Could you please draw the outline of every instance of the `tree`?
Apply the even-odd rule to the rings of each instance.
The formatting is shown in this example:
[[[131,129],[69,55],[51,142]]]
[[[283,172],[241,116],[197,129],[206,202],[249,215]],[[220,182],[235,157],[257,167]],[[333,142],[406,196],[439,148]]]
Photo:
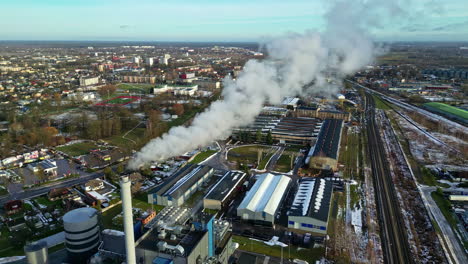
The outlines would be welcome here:
[[[61,105],[62,101],[62,97],[60,93],[54,93],[54,100],[56,104],[56,105],[58,109]]]
[[[184,106],[181,104],[174,104],[172,107],[174,113],[179,116],[183,115],[184,111]]]
[[[114,175],[114,173],[112,169],[110,168],[112,167],[105,167],[103,171],[105,176],[107,177],[105,178],[112,178]]]
[[[273,144],[273,140],[272,135],[270,130],[267,135],[267,139],[266,137],[267,144],[271,145]]]
[[[114,94],[117,88],[116,86],[111,84],[107,84],[99,88],[98,92],[101,97],[109,97]]]
[[[58,134],[58,130],[56,128],[52,127],[44,127],[40,129],[39,132],[38,138],[41,143],[47,146],[51,146],[54,142],[54,139],[57,134]]]
[[[262,142],[263,138],[262,134],[260,130],[257,130],[256,135],[256,141],[258,142]]]
[[[99,139],[101,136],[101,128],[100,121],[96,120],[97,121],[91,121],[88,126],[86,131],[89,138],[95,140]]]
[[[122,174],[124,172],[124,168],[122,164],[119,164],[116,169],[116,171],[118,174]]]

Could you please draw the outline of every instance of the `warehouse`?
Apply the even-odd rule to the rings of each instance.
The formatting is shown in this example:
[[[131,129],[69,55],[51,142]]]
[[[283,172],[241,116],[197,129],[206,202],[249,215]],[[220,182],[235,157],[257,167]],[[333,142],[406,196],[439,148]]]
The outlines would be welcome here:
[[[221,180],[219,180],[204,198],[203,202],[204,204],[204,208],[207,209],[221,210],[230,202],[237,192],[241,187],[246,178],[246,173],[238,171],[229,171],[224,174]]]
[[[277,141],[281,144],[297,144],[304,145],[311,144],[313,139],[316,138],[320,130],[321,124],[320,120],[315,118],[301,117],[283,117],[280,121],[272,130],[272,135],[273,139]]]
[[[270,224],[273,225],[277,211],[287,192],[291,181],[289,177],[282,175],[274,175],[270,173],[266,173],[261,175],[252,187],[247,193],[237,209],[237,215],[244,220]]]
[[[315,145],[310,151],[306,161],[311,168],[331,170],[336,170],[338,165],[338,154],[341,138],[341,133],[343,125],[343,120],[339,119],[326,119],[323,123],[318,137]]]
[[[323,234],[327,234],[327,228],[330,205],[333,187],[331,182],[325,179],[311,178],[304,178],[301,182],[297,191],[295,197],[288,213],[288,227],[290,228]]]
[[[151,191],[148,195],[148,202],[150,203],[167,206],[180,206],[210,178],[214,171],[214,169],[208,166],[191,164],[182,168],[170,177],[162,184]]]

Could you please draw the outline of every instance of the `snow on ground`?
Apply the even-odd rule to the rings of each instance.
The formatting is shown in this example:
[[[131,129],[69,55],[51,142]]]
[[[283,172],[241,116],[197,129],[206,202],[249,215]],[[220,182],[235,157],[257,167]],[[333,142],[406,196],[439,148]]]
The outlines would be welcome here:
[[[430,137],[429,137],[416,128],[406,120],[398,115],[392,115],[397,121],[404,135],[408,140],[412,155],[420,162],[431,165],[431,164],[442,163],[446,164],[463,165],[465,161],[459,157],[461,156],[455,154],[449,149],[448,149],[439,142]],[[453,138],[453,137],[447,135],[444,139]],[[442,140],[444,138],[439,138]]]
[[[357,208],[351,212],[351,214],[352,220],[351,218],[351,223],[353,226],[356,234],[358,235],[362,234],[362,210]]]

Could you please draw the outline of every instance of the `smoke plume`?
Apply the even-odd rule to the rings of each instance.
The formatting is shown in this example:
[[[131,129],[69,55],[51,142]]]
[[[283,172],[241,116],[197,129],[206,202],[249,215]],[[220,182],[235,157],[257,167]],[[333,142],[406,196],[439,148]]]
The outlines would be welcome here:
[[[368,28],[379,27],[383,16],[389,17],[401,12],[400,8],[391,1],[378,1],[344,0],[333,4],[325,16],[326,24],[323,32],[309,31],[302,34],[291,33],[271,40],[263,46],[268,58],[262,60],[251,60],[247,62],[236,80],[228,78],[224,79],[223,99],[213,103],[203,112],[196,116],[189,127],[175,127],[161,137],[152,140],[137,153],[134,159],[130,161],[129,168],[134,169],[146,163],[153,161],[160,161],[209,144],[215,140],[225,138],[230,135],[233,129],[253,122],[265,103],[278,104],[285,96],[308,95],[328,95],[336,93],[344,76],[351,74],[372,62],[379,50],[368,35]],[[335,81],[330,83],[330,77]]]

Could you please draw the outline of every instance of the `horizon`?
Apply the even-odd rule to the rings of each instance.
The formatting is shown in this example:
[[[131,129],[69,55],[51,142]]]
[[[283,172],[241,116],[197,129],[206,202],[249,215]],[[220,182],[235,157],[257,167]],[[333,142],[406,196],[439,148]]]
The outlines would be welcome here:
[[[246,42],[257,43],[263,40],[289,33],[302,33],[309,30],[320,31],[325,27],[324,17],[331,3],[323,0],[310,1],[302,0],[293,0],[286,3],[275,0],[269,1],[263,0],[251,1],[241,0],[234,3],[210,0],[201,0],[196,3],[186,0],[176,0],[168,2],[143,0],[136,3],[125,0],[117,1],[104,0],[100,1],[82,0],[73,2],[53,0],[43,0],[39,1],[27,0],[13,2],[2,0],[3,15],[0,19],[0,41],[84,41],[175,42]],[[371,31],[371,36],[375,41],[388,42],[468,42],[468,33],[465,29],[468,25],[468,9],[462,0],[443,1],[439,0],[425,0],[416,4],[411,1],[405,2],[405,8],[411,11],[405,21],[379,21],[383,26]]]

